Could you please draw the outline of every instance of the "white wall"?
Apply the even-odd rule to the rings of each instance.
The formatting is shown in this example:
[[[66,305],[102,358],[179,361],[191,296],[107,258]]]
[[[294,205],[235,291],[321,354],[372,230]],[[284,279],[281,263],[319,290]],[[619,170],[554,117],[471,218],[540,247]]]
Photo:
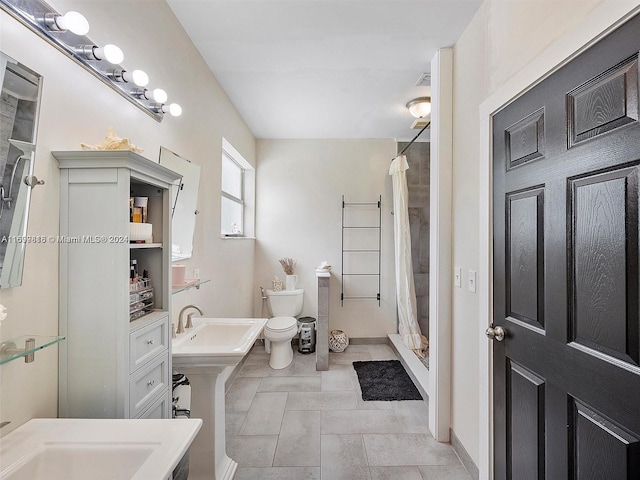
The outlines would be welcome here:
[[[28,232],[32,235],[58,235],[59,172],[50,150],[78,150],[80,143],[98,144],[112,125],[118,134],[144,149],[142,155],[157,162],[161,145],[201,165],[202,169],[193,259],[186,261],[188,276],[194,267],[201,269],[201,277],[214,280],[200,289],[172,296],[174,312],[187,303],[197,303],[209,316],[248,316],[252,315],[254,241],[232,242],[220,240],[220,169],[222,136],[230,141],[251,164],[255,165],[255,140],[164,1],[69,0],[52,2],[60,11],[79,10],[88,18],[92,29],[88,36],[98,44],[117,43],[125,53],[124,67],[144,69],[151,78],[151,85],[162,86],[169,94],[171,100],[181,104],[185,113],[179,118],[169,117],[158,123],[6,14],[0,12],[0,45],[3,52],[43,75],[44,79],[37,145],[35,174],[47,182],[34,190]],[[6,340],[22,334],[56,335],[58,330],[58,246],[53,244],[27,246],[23,286],[0,291],[0,302],[8,308],[9,317],[2,323],[1,339]],[[12,421],[1,433],[5,434],[32,417],[49,417],[57,415],[57,348],[36,353],[36,362],[29,365],[16,361],[1,367],[0,421]]]
[[[256,252],[255,280],[256,284],[256,315],[261,313],[258,285],[269,289],[274,276],[285,277],[277,260],[284,257],[291,257],[297,260],[298,285],[305,289],[303,315],[317,317],[317,282],[314,269],[325,259],[333,266],[330,287],[330,328],[343,330],[351,337],[383,337],[397,330],[393,250],[391,181],[388,172],[390,161],[396,151],[395,140],[258,140]],[[366,202],[375,200],[382,194],[382,270],[381,307],[376,300],[345,300],[343,308],[340,304],[341,241],[341,196],[352,202]]]
[[[640,2],[623,0],[526,0],[520,1],[486,0],[454,48],[454,114],[453,265],[463,267],[463,287],[466,282],[468,269],[477,270],[490,253],[478,249],[479,235],[478,205],[483,204],[477,178],[486,177],[486,172],[479,172],[480,156],[480,105],[504,88],[516,96],[519,90],[512,85],[515,77],[520,88],[532,83],[563,60],[559,57],[555,63],[547,61],[558,51],[565,51],[568,56],[608,27],[613,20],[601,12],[612,9],[621,12]],[[480,357],[477,321],[479,314],[479,297],[465,289],[453,288],[452,349],[452,428],[476,464],[486,465],[486,460],[479,459],[479,451],[486,451],[486,439],[480,437],[479,425],[485,420],[479,416],[489,414],[478,410],[479,380],[476,365]],[[573,51],[566,51],[566,44],[576,45]],[[532,70],[531,64],[548,66]],[[487,292],[487,286],[479,285],[479,291]],[[506,103],[510,95],[501,95]],[[537,61],[542,57],[547,58],[545,62]]]

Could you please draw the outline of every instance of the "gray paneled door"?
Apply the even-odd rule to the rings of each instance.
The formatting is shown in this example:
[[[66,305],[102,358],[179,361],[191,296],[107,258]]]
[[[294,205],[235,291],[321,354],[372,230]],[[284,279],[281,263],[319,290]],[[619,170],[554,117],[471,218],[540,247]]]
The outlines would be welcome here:
[[[638,82],[640,39],[640,17],[634,18],[499,112],[493,119],[494,165],[494,325],[504,327],[505,340],[493,342],[494,360],[495,467],[496,479],[526,480],[531,479],[640,479],[640,412],[639,211],[640,135]]]

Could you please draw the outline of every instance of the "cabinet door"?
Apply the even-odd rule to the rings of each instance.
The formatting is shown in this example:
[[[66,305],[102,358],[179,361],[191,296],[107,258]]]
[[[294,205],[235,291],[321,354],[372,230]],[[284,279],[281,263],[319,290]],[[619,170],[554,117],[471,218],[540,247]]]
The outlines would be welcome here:
[[[153,358],[168,349],[168,315],[161,319],[132,332],[130,335],[129,347],[130,351],[129,360],[130,373],[133,373]]]
[[[151,362],[132,377],[130,381],[129,393],[129,417],[132,418],[136,417],[145,410],[157,395],[162,391],[167,389],[169,385],[169,358],[168,354],[162,355]]]
[[[169,394],[169,390],[168,389],[161,394],[159,398],[152,402],[148,409],[144,411],[136,418],[145,419],[166,419],[171,418],[171,398]]]

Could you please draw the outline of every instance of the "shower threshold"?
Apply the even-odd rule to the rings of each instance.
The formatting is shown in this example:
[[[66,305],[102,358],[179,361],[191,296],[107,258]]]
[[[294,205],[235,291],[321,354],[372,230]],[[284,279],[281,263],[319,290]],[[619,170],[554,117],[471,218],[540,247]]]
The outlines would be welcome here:
[[[426,400],[429,396],[428,385],[429,387],[429,368],[428,357],[425,359],[421,359],[411,350],[403,342],[399,334],[388,334],[391,346],[398,356],[401,362],[407,371],[409,375],[420,392]]]

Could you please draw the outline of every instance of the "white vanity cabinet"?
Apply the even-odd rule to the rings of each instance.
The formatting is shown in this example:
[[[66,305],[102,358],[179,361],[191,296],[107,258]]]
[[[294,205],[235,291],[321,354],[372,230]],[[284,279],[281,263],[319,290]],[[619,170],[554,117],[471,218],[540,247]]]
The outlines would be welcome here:
[[[58,162],[60,171],[60,231],[58,239],[60,254],[60,283],[59,332],[67,338],[59,348],[59,416],[82,418],[171,418],[171,371],[170,300],[171,224],[170,186],[180,175],[131,151],[74,151],[52,153]],[[146,269],[154,290],[152,311],[130,322],[130,262],[136,258],[140,274]],[[130,197],[148,197],[148,223],[152,224],[153,237],[150,243],[129,244]]]

